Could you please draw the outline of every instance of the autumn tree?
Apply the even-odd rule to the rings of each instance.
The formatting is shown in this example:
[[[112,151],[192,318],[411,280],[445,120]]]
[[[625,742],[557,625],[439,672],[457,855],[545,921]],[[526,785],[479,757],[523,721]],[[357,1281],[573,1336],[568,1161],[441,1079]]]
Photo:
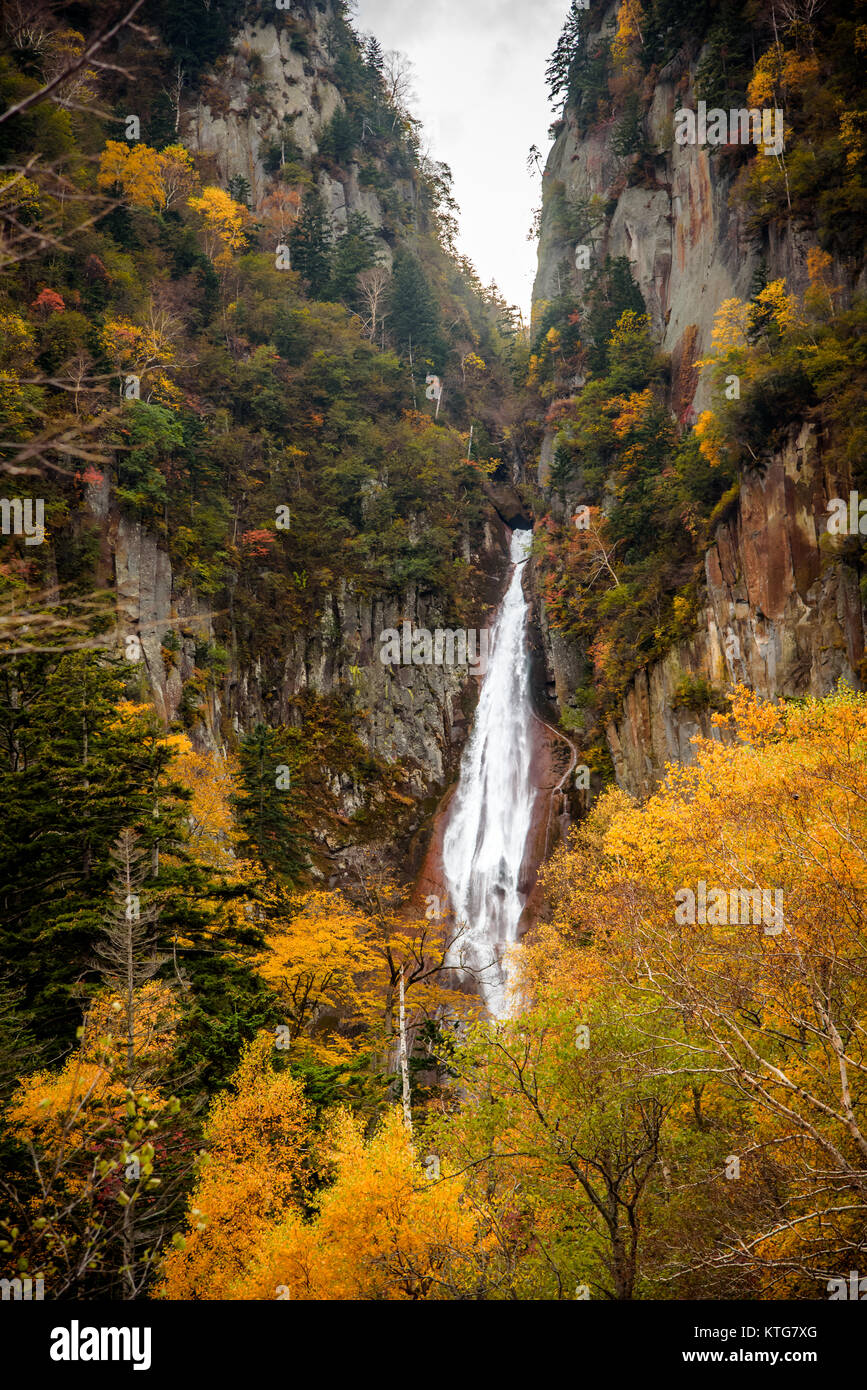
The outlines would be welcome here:
[[[322,1139],[316,1142],[317,1161],[324,1183],[313,1202],[313,1219],[307,1221],[299,1209],[290,1207],[281,1222],[259,1227],[257,1246],[249,1252],[245,1268],[222,1286],[223,1297],[250,1299],[376,1300],[401,1301],[434,1300],[446,1296],[473,1249],[477,1226],[473,1212],[461,1204],[462,1177],[440,1170],[434,1179],[430,1166],[421,1162],[414,1151],[399,1110],[389,1111],[370,1140],[365,1140],[363,1123],[343,1109],[332,1116]]]
[[[274,1033],[264,1032],[246,1048],[232,1081],[232,1090],[219,1095],[212,1104],[204,1132],[205,1154],[191,1199],[187,1234],[177,1236],[174,1249],[166,1258],[158,1294],[169,1299],[222,1299],[230,1296],[235,1281],[245,1276],[268,1232],[285,1219],[289,1209],[300,1211],[306,1200],[311,1176],[308,1160],[314,1111],[305,1097],[303,1083],[287,1071],[275,1046]]]
[[[457,1169],[471,1173],[469,1191],[492,1237],[475,1270],[479,1298],[501,1296],[575,1298],[577,1285],[585,1288],[585,1297],[630,1300],[645,1290],[650,1266],[642,1237],[665,1182],[668,1119],[682,1087],[674,1050],[654,1026],[649,1013],[643,1021],[623,1009],[616,993],[588,972],[578,982],[577,999],[562,977],[510,1020],[478,1028],[452,1062],[466,1096],[461,1110],[429,1123],[426,1141]]]
[[[175,362],[180,325],[174,316],[151,302],[145,316],[145,322],[140,324],[123,317],[107,318],[100,333],[100,344],[120,377],[119,391],[122,398],[127,398],[128,387],[125,378],[131,375],[138,378],[138,391],[143,398],[175,408],[182,397],[167,372]]]
[[[434,898],[423,916],[412,909],[408,889],[400,887],[381,862],[357,874],[356,896],[363,907],[368,923],[367,945],[377,965],[377,1006],[384,1045],[383,1068],[387,1073],[397,1065],[402,1047],[410,1055],[422,1030],[441,1035],[444,1029],[479,1013],[479,999],[460,988],[459,976],[462,971],[471,978],[473,972],[461,949],[468,930],[465,923],[455,922],[447,905]],[[406,1106],[408,1102],[405,1079],[400,1078]],[[404,1009],[404,1025],[401,1029],[401,1002]]]
[[[562,921],[579,928],[617,961],[623,988],[639,998],[660,1000],[687,1033],[673,1043],[698,1086],[724,1079],[727,1089],[749,1101],[751,1138],[745,1149],[731,1151],[744,1169],[774,1162],[776,1199],[757,1208],[752,1231],[728,1220],[695,1262],[708,1273],[738,1270],[770,1296],[807,1296],[820,1282],[863,1259],[866,1067],[864,1051],[865,860],[860,848],[865,789],[862,776],[867,719],[864,697],[843,689],[830,698],[789,707],[764,703],[739,690],[730,716],[715,715],[725,741],[699,740],[695,765],[669,768],[667,784],[643,808],[624,802],[613,805],[592,866],[561,856],[552,869]],[[706,891],[709,904],[688,905]]]
[[[241,250],[246,243],[246,232],[250,219],[250,213],[242,204],[235,201],[229,193],[216,186],[204,187],[200,196],[192,196],[187,199],[187,205],[202,218],[205,251],[214,264],[224,268],[231,263],[232,253]]]
[[[162,963],[153,946],[157,907],[141,903],[142,871],[134,836],[127,830],[120,835],[114,854],[116,873],[104,933],[97,945],[98,968],[107,986],[90,1007],[78,1034],[78,1047],[60,1070],[31,1073],[19,1086],[9,1106],[10,1133],[29,1153],[34,1171],[33,1196],[27,1202],[27,1187],[5,1186],[6,1223],[0,1251],[43,1276],[53,1295],[93,1296],[96,1291],[132,1300],[143,1292],[163,1242],[168,1238],[190,1141],[178,1121],[179,1102],[161,1090],[173,1053],[179,1010],[172,988],[153,978]]]
[[[136,1089],[136,1055],[139,1050],[134,1006],[137,991],[157,974],[164,960],[157,951],[155,925],[159,919],[159,906],[154,902],[142,902],[142,887],[151,867],[138,843],[134,832],[126,828],[119,837],[112,855],[116,870],[113,886],[113,905],[107,914],[103,936],[96,947],[100,971],[108,985],[122,997],[127,1024],[126,1049],[126,1079],[128,1090]]]
[[[336,892],[313,892],[285,900],[277,888],[263,888],[262,909],[268,922],[266,948],[257,961],[261,976],[276,990],[286,1010],[286,1040],[289,1047],[306,1037],[321,1055],[329,1059],[346,1058],[358,1045],[357,1035],[352,1043],[337,1033],[336,1025],[342,1020],[356,1034],[360,1024],[369,1034],[376,1021],[376,991],[370,984],[377,962],[370,943],[370,922]],[[325,1022],[332,1024],[327,1030],[321,1025]],[[315,1037],[310,1034],[317,1024]]]
[[[190,195],[197,183],[195,167],[188,151],[180,144],[170,145],[160,152],[140,142],[131,145],[126,142],[108,141],[101,155],[98,176],[99,187],[107,189],[119,188],[126,199],[135,206],[153,211],[169,209],[183,197]]]
[[[377,264],[363,270],[358,277],[358,288],[364,311],[364,328],[369,340],[376,342],[377,328],[381,328],[387,315],[384,315],[382,309],[390,279],[390,272],[387,267]]]

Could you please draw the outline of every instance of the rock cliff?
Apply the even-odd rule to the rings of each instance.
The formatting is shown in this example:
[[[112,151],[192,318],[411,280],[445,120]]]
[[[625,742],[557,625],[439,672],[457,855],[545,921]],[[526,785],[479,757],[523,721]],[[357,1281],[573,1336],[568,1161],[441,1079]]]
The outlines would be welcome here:
[[[205,83],[184,122],[184,141],[195,153],[213,158],[216,173],[224,184],[240,176],[249,183],[252,208],[259,209],[267,193],[269,154],[284,161],[294,156],[306,165],[319,151],[317,138],[334,114],[345,107],[330,58],[328,29],[333,18],[327,6],[295,22],[295,26],[278,28],[264,18],[246,23],[236,34],[231,50],[212,79]],[[360,165],[353,160],[344,166],[318,172],[318,186],[335,228],[345,227],[350,213],[364,214],[379,234],[384,222],[382,203],[374,188],[362,185]],[[410,178],[389,183],[389,197],[411,210],[415,202],[414,184]],[[392,264],[392,239],[379,235],[376,239],[381,262]]]
[[[712,735],[711,708],[734,683],[742,683],[769,697],[827,694],[839,680],[862,685],[865,621],[858,576],[824,536],[829,498],[847,496],[851,480],[828,469],[821,438],[810,424],[792,421],[783,445],[740,480],[740,490],[704,558],[704,582],[696,631],[638,674],[604,733],[618,783],[633,794],[646,795],[660,781],[667,761],[690,761],[694,735]],[[771,228],[756,236],[732,194],[736,165],[709,148],[674,142],[675,106],[696,106],[696,75],[703,53],[683,51],[652,75],[643,123],[646,156],[638,178],[638,157],[617,154],[615,116],[587,125],[569,107],[551,129],[554,141],[545,170],[534,315],[537,322],[547,303],[568,290],[580,301],[593,269],[607,258],[625,257],[643,297],[656,343],[671,358],[669,410],[682,427],[692,424],[710,403],[710,375],[696,364],[710,353],[714,316],[724,299],[748,300],[758,267],[768,280],[785,279],[788,291],[801,295],[807,282],[807,253],[815,241],[790,221],[784,233]],[[551,686],[562,709],[586,673],[588,655],[547,625],[542,598],[536,597]],[[581,238],[589,254],[576,256],[576,236],[568,236],[552,188],[570,206],[596,207],[596,225]],[[556,428],[548,426],[527,472],[546,490],[556,447]],[[848,295],[864,277],[837,261],[833,272]],[[610,31],[618,6],[611,5],[589,42]],[[562,511],[562,501],[546,491],[554,515]],[[689,696],[698,686],[710,699]]]
[[[287,622],[282,640],[258,655],[250,652],[233,609],[234,572],[225,569],[227,590],[205,595],[171,560],[165,542],[118,505],[110,472],[87,487],[87,510],[99,533],[101,584],[115,593],[119,633],[136,635],[144,679],[165,726],[181,721],[197,745],[222,752],[258,724],[297,724],[299,699],[307,694],[336,701],[371,757],[397,770],[402,801],[395,839],[417,833],[453,777],[478,687],[467,665],[382,665],[379,634],[407,623],[429,630],[456,627],[453,609],[434,583],[415,582],[384,593],[339,577],[309,605],[314,616]],[[248,203],[253,220],[267,214],[276,197],[293,197],[287,227],[313,188],[321,195],[329,242],[337,244],[352,214],[363,214],[369,224],[375,262],[388,271],[399,246],[415,248],[417,233],[436,241],[430,221],[422,228],[412,142],[390,108],[398,134],[376,135],[352,112],[348,154],[324,153],[321,143],[336,113],[349,111],[341,86],[340,47],[334,35],[338,6],[300,3],[274,21],[249,6],[226,51],[178,110],[178,135],[204,172]],[[488,484],[488,501],[455,518],[456,546],[469,577],[466,608],[483,614],[495,607],[507,565],[509,523],[527,524],[527,514],[513,487]],[[362,781],[328,770],[338,808],[347,820],[364,808],[368,790]],[[419,512],[402,518],[410,535],[420,539],[429,525],[421,500]],[[215,646],[225,655],[216,668],[202,657]]]
[[[289,722],[293,698],[306,691],[319,696],[337,695],[349,703],[357,732],[371,754],[404,766],[413,795],[421,799],[445,789],[463,742],[475,690],[471,669],[460,665],[382,665],[379,636],[386,629],[399,629],[404,621],[429,630],[450,626],[435,594],[410,585],[402,595],[359,596],[343,581],[326,599],[317,629],[287,633],[286,645],[269,660],[249,662],[236,640],[231,640],[228,670],[216,685],[204,692],[195,727],[196,740],[214,749],[224,748],[231,735],[245,732],[258,722]],[[176,584],[168,555],[142,524],[123,517],[108,501],[108,482],[90,489],[90,512],[102,518],[104,559],[115,580],[120,630],[138,635],[154,704],[167,725],[178,716],[184,692],[196,680],[196,648],[215,639],[214,614],[194,590]],[[467,533],[467,554],[483,579],[482,592],[490,608],[495,605],[507,556],[506,529],[493,508],[475,544]],[[165,646],[170,634],[177,634],[177,650]],[[344,807],[348,814],[354,809],[351,794]]]

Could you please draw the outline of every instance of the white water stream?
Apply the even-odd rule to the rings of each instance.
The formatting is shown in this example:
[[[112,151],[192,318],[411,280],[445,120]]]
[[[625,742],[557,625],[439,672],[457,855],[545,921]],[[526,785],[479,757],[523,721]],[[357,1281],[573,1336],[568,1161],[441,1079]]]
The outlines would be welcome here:
[[[522,573],[532,540],[532,532],[517,530],[512,535],[511,554],[514,570],[492,632],[492,650],[480,693],[474,727],[462,759],[458,786],[452,801],[443,844],[443,869],[456,922],[467,926],[454,948],[449,963],[474,973],[487,1009],[496,1018],[506,1012],[507,979],[503,956],[506,948],[517,941],[517,929],[525,899],[519,891],[519,879],[536,793],[530,774],[532,714],[529,657],[526,638],[528,613],[522,590]]]

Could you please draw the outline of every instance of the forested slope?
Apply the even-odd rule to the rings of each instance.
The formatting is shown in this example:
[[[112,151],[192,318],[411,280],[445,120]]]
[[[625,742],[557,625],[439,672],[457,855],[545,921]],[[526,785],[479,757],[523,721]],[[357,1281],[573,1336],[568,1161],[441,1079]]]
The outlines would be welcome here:
[[[0,459],[6,500],[0,542],[0,1024],[0,1247],[4,1276],[43,1278],[48,1298],[202,1300],[835,1299],[865,1251],[865,832],[862,534],[828,534],[827,503],[864,480],[864,5],[654,0],[570,6],[548,76],[561,111],[542,183],[540,269],[530,331],[457,253],[449,171],[425,157],[401,61],[355,29],[341,0],[262,11],[231,0],[153,0],[90,50],[106,23],[103,5],[2,8]],[[380,661],[384,630],[483,627],[503,586],[509,524],[535,522],[532,594],[554,720],[584,760],[566,798],[581,821],[544,867],[539,919],[513,960],[511,1014],[491,1021],[452,968],[462,926],[415,879],[468,731],[477,686],[467,665]],[[678,145],[675,114],[698,103],[782,109],[785,147]]]

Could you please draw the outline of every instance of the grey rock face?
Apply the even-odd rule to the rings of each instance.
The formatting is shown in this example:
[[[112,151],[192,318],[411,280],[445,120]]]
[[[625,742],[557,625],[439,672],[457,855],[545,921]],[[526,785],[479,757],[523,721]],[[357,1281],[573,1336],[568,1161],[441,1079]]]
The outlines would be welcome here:
[[[184,141],[193,151],[214,157],[219,177],[225,182],[238,175],[247,179],[251,190],[251,206],[261,212],[270,178],[263,163],[267,148],[291,137],[306,161],[317,154],[321,131],[344,102],[331,77],[325,37],[329,15],[316,9],[311,19],[308,33],[309,53],[306,57],[292,48],[289,32],[267,21],[244,25],[237,34],[219,82],[219,106],[213,90],[206,87],[184,122]],[[358,165],[352,165],[342,179],[320,172],[319,188],[336,233],[345,228],[349,213],[365,214],[377,230],[383,223],[382,207],[374,190],[360,184]],[[393,255],[387,240],[378,238],[378,259],[389,266]],[[397,189],[405,197],[412,197],[406,186]]]
[[[678,707],[678,692],[686,678],[705,680],[719,692],[741,683],[766,698],[829,694],[841,680],[860,689],[865,645],[865,621],[857,575],[821,542],[820,526],[831,496],[848,496],[848,480],[826,475],[812,429],[806,426],[793,435],[765,472],[745,478],[735,514],[717,529],[715,543],[705,556],[707,601],[702,624],[693,639],[671,650],[663,661],[640,673],[623,702],[622,714],[608,726],[607,735],[619,784],[635,794],[647,794],[662,778],[666,761],[692,762],[695,754],[689,740],[697,733],[717,737],[707,710],[696,712]]]
[[[807,236],[795,230],[774,231],[765,249],[750,235],[743,216],[729,206],[732,178],[709,148],[674,143],[675,85],[687,67],[682,58],[661,73],[671,72],[670,80],[658,80],[645,121],[645,134],[658,157],[653,188],[628,184],[632,159],[614,152],[615,119],[581,133],[568,113],[552,148],[546,168],[546,180],[563,184],[567,200],[573,204],[596,196],[612,208],[588,240],[591,270],[607,256],[627,258],[644,298],[655,337],[662,349],[676,358],[687,350],[692,362],[710,353],[714,315],[725,298],[748,298],[752,280],[762,254],[766,258],[768,280],[786,277],[789,289],[800,291],[806,283]],[[575,244],[563,240],[548,206],[543,214],[534,302],[551,299],[566,285],[580,296],[589,272],[575,269]],[[674,407],[680,418],[693,418],[709,404],[709,384],[696,373]],[[679,99],[681,104],[696,105],[691,81],[702,56],[698,54],[690,70],[690,91]],[[837,280],[846,283],[845,267],[836,266]]]
[[[318,628],[288,633],[283,649],[270,664],[233,658],[224,677],[205,699],[192,732],[195,742],[213,749],[223,748],[229,729],[239,736],[259,721],[290,722],[294,699],[305,690],[320,696],[338,695],[352,711],[354,728],[371,754],[406,766],[413,794],[421,798],[445,790],[468,730],[467,715],[477,696],[477,677],[468,665],[386,665],[381,661],[382,633],[408,621],[414,629],[452,628],[434,595],[421,593],[413,586],[401,596],[359,596],[343,581],[334,593],[325,596]],[[168,555],[140,523],[128,521],[112,509],[107,514],[107,535],[115,572],[119,634],[138,634],[144,666],[158,712],[167,725],[178,716],[185,684],[194,677],[196,645],[214,640],[214,616],[193,591],[176,584]],[[467,557],[490,570],[506,566],[503,529],[492,512],[475,553],[467,536]],[[341,787],[345,814],[351,815],[358,803],[353,787]],[[179,649],[171,654],[164,645],[170,633],[178,634]],[[92,500],[91,510],[101,506],[101,496]]]
[[[718,736],[707,710],[685,708],[680,693],[689,680],[704,680],[721,693],[739,681],[767,697],[828,694],[840,679],[861,687],[865,626],[857,575],[820,541],[828,498],[848,495],[849,480],[828,477],[813,432],[807,427],[794,433],[764,472],[743,479],[739,502],[705,557],[705,603],[697,633],[637,676],[606,734],[619,785],[642,796],[659,784],[667,761],[691,761],[695,753],[690,741],[695,735]],[[730,206],[731,176],[710,149],[673,142],[676,84],[688,83],[677,104],[695,105],[693,81],[700,54],[689,65],[683,53],[660,73],[645,121],[645,134],[657,155],[655,187],[628,184],[630,161],[614,152],[615,120],[579,133],[574,117],[566,115],[547,161],[547,179],[561,183],[571,204],[598,196],[608,208],[589,242],[592,268],[606,257],[626,256],[644,298],[656,340],[672,359],[671,411],[686,424],[710,404],[710,383],[694,364],[712,353],[711,333],[717,308],[728,298],[748,299],[759,259],[765,257],[768,280],[786,278],[788,291],[803,292],[810,239],[796,228],[772,229],[763,248],[750,236],[742,215]],[[534,299],[537,307],[568,288],[580,299],[588,273],[575,268],[575,245],[564,241],[548,203],[543,214]],[[547,628],[540,612],[550,684],[562,708],[583,677],[585,654]],[[549,429],[534,464],[539,486],[547,486],[557,435]],[[567,492],[566,502],[580,501],[580,479]],[[835,265],[835,281],[847,284],[846,267]],[[560,501],[550,498],[553,513],[559,515]]]

